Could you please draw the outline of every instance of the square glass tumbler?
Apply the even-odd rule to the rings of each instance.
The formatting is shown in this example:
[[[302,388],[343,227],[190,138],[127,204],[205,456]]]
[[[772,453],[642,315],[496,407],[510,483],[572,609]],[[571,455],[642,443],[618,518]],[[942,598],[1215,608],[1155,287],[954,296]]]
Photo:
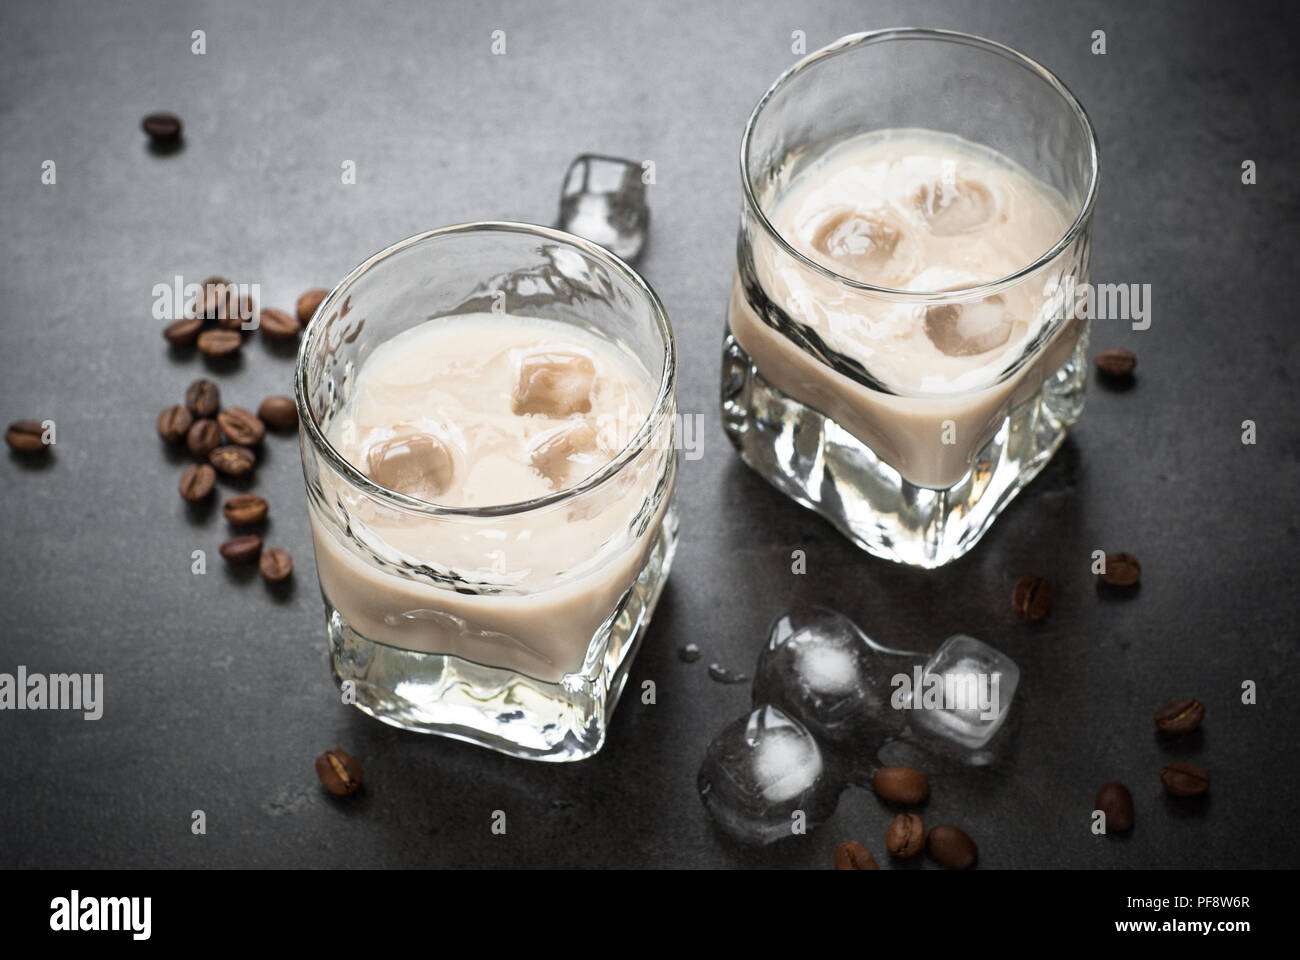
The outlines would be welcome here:
[[[437,229],[399,242],[360,265],[322,302],[304,335],[295,372],[301,452],[333,673],[361,710],[393,726],[457,738],[520,757],[558,761],[582,759],[600,749],[630,665],[669,573],[678,524],[672,503],[676,472],[675,350],[669,321],[656,295],[630,267],[596,244],[546,227],[486,221]],[[644,422],[608,424],[626,444],[610,463],[573,487],[526,502],[476,508],[440,507],[378,485],[337,452],[329,440],[332,423],[353,395],[358,372],[376,347],[425,320],[474,313],[482,324],[518,316],[562,322],[604,339],[644,369],[653,406]]]
[[[1087,318],[1074,304],[1089,276],[1089,228],[1098,182],[1098,150],[1091,124],[1078,102],[1049,71],[1016,51],[987,40],[944,30],[896,29],[849,36],[805,58],[780,77],[754,108],[743,137],[740,159],[744,198],[722,361],[721,400],[724,429],[746,463],[791,498],[823,515],[851,540],[873,555],[928,569],[948,563],[970,550],[1005,506],[1045,466],[1082,410],[1086,372]],[[1009,275],[975,285],[933,291],[883,288],[844,276],[805,255],[774,226],[771,215],[793,180],[835,146],[874,131],[920,130],[959,137],[1007,157],[1062,196],[1067,228],[1053,245]],[[839,352],[827,341],[826,324],[869,324],[879,311],[912,310],[916,320],[984,301],[1026,304],[1029,334],[1010,359],[963,381],[960,390],[918,390],[872,372],[870,364]]]

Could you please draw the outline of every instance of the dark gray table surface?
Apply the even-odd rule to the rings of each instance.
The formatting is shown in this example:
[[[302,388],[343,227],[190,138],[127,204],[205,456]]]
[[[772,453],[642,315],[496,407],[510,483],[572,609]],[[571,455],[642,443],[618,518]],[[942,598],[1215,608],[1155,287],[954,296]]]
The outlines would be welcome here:
[[[1297,866],[1300,835],[1278,827],[1299,787],[1297,701],[1297,343],[1292,285],[1297,241],[1296,17],[1290,4],[816,2],[796,5],[668,3],[73,3],[42,0],[0,7],[0,420],[54,418],[59,442],[43,469],[0,453],[0,671],[103,672],[106,712],[94,723],[66,713],[0,712],[0,865],[433,865],[828,866],[837,841],[859,837],[879,852],[890,813],[868,792],[852,788],[820,831],[761,853],[738,848],[715,833],[696,795],[695,774],[708,739],[749,706],[749,688],[710,681],[709,660],[750,672],[770,618],[795,601],[831,603],[888,644],[929,651],[955,631],[983,637],[1020,663],[1022,726],[1013,763],[997,776],[937,774],[925,818],[964,825],[990,867]],[[253,489],[273,501],[270,540],[291,550],[298,570],[287,598],[229,574],[216,554],[225,521],[191,516],[175,492],[182,461],[161,450],[153,420],[206,365],[169,355],[150,310],[153,284],[215,273],[261,279],[264,304],[289,306],[304,288],[331,285],[368,254],[423,228],[481,218],[553,222],[566,163],[587,150],[654,160],[652,243],[640,267],[666,303],[681,348],[680,409],[705,417],[703,458],[683,464],[679,494],[683,530],[672,577],[630,680],[657,682],[657,705],[624,699],[603,753],[575,766],[538,765],[388,728],[341,704],[330,678],[295,442],[273,438]],[[1141,333],[1115,321],[1094,323],[1093,346],[1128,346],[1140,355],[1136,386],[1123,392],[1091,384],[1087,410],[1064,450],[967,558],[936,572],[911,571],[868,557],[741,465],[723,435],[717,410],[718,357],[740,199],[736,149],[750,107],[792,59],[791,32],[805,30],[810,50],[851,31],[903,24],[951,27],[1003,40],[1053,68],[1089,110],[1103,146],[1103,185],[1094,225],[1093,280],[1153,285],[1153,324]],[[219,376],[227,401],[248,405],[291,388],[291,360],[252,340],[236,369]],[[1116,778],[1133,788],[1139,824],[1128,841],[1093,837],[1088,820],[1097,786]],[[1151,712],[1175,695],[1197,695],[1209,708],[1203,735],[1175,750],[1156,741]],[[311,768],[314,755],[338,745],[363,760],[368,786],[348,803],[324,795]],[[1118,600],[1098,590],[1087,567],[1094,548],[1136,553],[1145,573],[1138,595]],[[1017,622],[1008,604],[1012,582],[1030,570],[1057,580],[1056,607],[1042,625]],[[1215,778],[1207,800],[1189,805],[1163,796],[1157,771],[1176,756],[1208,766]],[[184,117],[185,149],[171,157],[150,154],[138,121],[158,108]],[[212,558],[206,577],[189,572],[194,548]],[[674,651],[691,641],[706,658],[685,665]],[[207,55],[190,54],[191,30],[207,31]],[[507,55],[490,55],[491,31],[506,31]],[[808,574],[791,575],[792,550],[807,551]],[[1090,53],[1092,30],[1107,31],[1107,55]],[[342,161],[356,160],[358,183],[340,184]],[[1244,419],[1258,423],[1258,444],[1240,443]],[[206,811],[207,835],[190,833],[192,810]],[[1240,183],[1246,159],[1258,163],[1258,185]],[[489,830],[496,809],[508,813],[506,836]],[[41,184],[43,161],[56,161],[57,184]],[[1258,704],[1239,702],[1246,680],[1258,685]]]

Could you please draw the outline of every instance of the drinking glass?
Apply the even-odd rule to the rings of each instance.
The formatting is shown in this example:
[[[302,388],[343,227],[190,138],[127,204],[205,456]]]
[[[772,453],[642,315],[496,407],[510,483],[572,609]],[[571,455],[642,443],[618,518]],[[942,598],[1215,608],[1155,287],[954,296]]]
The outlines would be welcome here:
[[[669,321],[657,296],[629,266],[596,244],[546,227],[506,222],[480,222],[440,228],[399,242],[361,264],[322,301],[305,333],[295,370],[301,453],[334,678],[357,708],[393,726],[458,738],[516,756],[547,760],[576,760],[595,753],[605,741],[609,720],[668,573],[678,530],[672,499],[676,474],[675,349]],[[517,315],[561,322],[605,339],[644,371],[654,407],[644,421],[611,425],[627,443],[609,464],[570,488],[525,502],[475,508],[438,506],[380,486],[337,452],[329,440],[331,424],[352,397],[358,371],[377,347],[421,322],[472,313],[485,325]]]
[[[1090,223],[1098,182],[1098,148],[1087,114],[1061,82],[1041,65],[1001,43],[941,30],[891,29],[849,36],[813,53],[785,72],[764,95],[750,116],[741,145],[743,204],[721,369],[721,403],[724,428],[743,461],[789,497],[823,515],[851,540],[873,555],[929,569],[969,552],[1009,501],[1045,466],[1083,410],[1089,322],[1074,300],[1089,278]],[[797,175],[838,144],[874,130],[920,128],[958,136],[999,152],[1060,193],[1069,208],[1069,227],[1049,249],[1014,272],[979,285],[933,292],[894,290],[848,278],[807,257],[774,227],[769,215]],[[811,312],[832,304],[838,316],[863,316],[904,304],[923,317],[926,311],[1000,296],[1030,302],[1042,323],[1014,359],[956,392],[922,391],[891,382],[829,346],[808,321]]]

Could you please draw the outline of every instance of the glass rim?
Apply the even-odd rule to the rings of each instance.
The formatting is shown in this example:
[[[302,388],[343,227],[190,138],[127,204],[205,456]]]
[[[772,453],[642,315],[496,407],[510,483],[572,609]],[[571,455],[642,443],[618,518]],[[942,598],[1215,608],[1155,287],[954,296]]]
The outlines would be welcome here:
[[[809,54],[787,69],[774,81],[751,111],[742,136],[739,160],[746,207],[783,251],[817,273],[836,283],[886,299],[908,301],[963,300],[975,296],[989,296],[1018,282],[1055,260],[1087,229],[1098,195],[1100,168],[1099,150],[1095,130],[1084,108],[1060,79],[1040,63],[1009,46],[974,34],[935,28],[898,27],[849,34]],[[907,40],[922,39],[957,43],[984,49],[1019,64],[1046,82],[1068,107],[1086,134],[1088,146],[1089,179],[1087,191],[1077,216],[1056,243],[1030,263],[1005,276],[987,282],[937,291],[916,291],[879,286],[842,275],[801,253],[777,230],[759,204],[749,172],[750,149],[756,127],[767,105],[792,79],[821,61],[866,44],[898,39]]]
[[[674,396],[677,371],[675,340],[669,318],[657,294],[637,271],[608,249],[585,239],[554,228],[520,221],[468,221],[432,229],[403,239],[366,258],[329,292],[318,306],[303,333],[295,364],[295,401],[301,427],[314,448],[350,483],[366,494],[405,510],[433,517],[464,518],[490,518],[523,514],[577,497],[608,482],[647,447]],[[610,462],[577,484],[530,500],[478,507],[455,507],[436,504],[398,492],[374,482],[336,450],[321,429],[307,402],[307,360],[322,338],[326,319],[347,296],[351,288],[363,276],[404,250],[431,240],[472,233],[508,233],[528,235],[572,247],[605,264],[629,282],[646,300],[663,345],[663,369],[654,403],[637,432]]]

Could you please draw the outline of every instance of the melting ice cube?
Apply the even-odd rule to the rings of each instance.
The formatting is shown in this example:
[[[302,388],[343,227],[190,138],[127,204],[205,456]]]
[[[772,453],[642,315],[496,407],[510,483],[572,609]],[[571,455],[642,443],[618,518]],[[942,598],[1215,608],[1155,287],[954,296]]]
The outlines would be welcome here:
[[[540,436],[532,445],[530,454],[532,465],[558,489],[573,485],[591,474],[597,463],[597,434],[591,424],[584,420],[577,420],[550,430]]]
[[[920,682],[914,686],[909,703],[908,717],[912,726],[919,731],[951,741],[971,750],[985,747],[1006,721],[1019,681],[1019,668],[1010,658],[985,643],[966,635],[955,635],[943,643],[920,672]]]
[[[843,785],[828,774],[819,746],[808,730],[776,707],[764,704],[728,726],[710,744],[696,780],[704,805],[721,830],[745,844],[764,845],[793,835],[798,822],[810,829],[833,814]]]
[[[401,428],[395,436],[371,446],[367,452],[365,473],[374,481],[384,487],[427,501],[436,502],[436,498],[450,486],[454,473],[454,463],[450,450],[440,439],[429,434]]]
[[[853,621],[837,611],[822,607],[804,607],[786,613],[775,621],[758,663],[754,686],[754,703],[773,703],[804,724],[819,740],[858,750],[873,750],[885,736],[901,728],[904,718],[891,705],[891,674],[878,649]]]
[[[902,227],[884,210],[860,210],[845,208],[830,213],[816,226],[811,239],[813,247],[838,265],[841,272],[856,279],[868,282],[875,278],[890,260],[902,236]]]
[[[562,192],[559,219],[560,228],[604,246],[622,259],[632,262],[638,257],[644,246],[649,219],[641,165],[629,160],[596,155],[582,155],[573,161],[566,175]]]
[[[949,356],[973,356],[995,349],[1008,341],[1014,325],[1013,317],[1006,311],[1003,299],[1000,295],[994,295],[983,300],[965,304],[937,304],[926,307],[924,313],[924,328],[927,336],[938,350]]]
[[[591,408],[591,393],[595,376],[594,362],[585,355],[565,351],[549,350],[528,354],[522,358],[517,382],[512,396],[512,411],[517,414],[539,414],[552,417],[560,417],[589,412]]]
[[[914,201],[934,234],[940,236],[951,236],[974,231],[992,221],[997,211],[997,203],[992,191],[982,182],[970,178],[953,176],[941,179],[932,184],[923,184],[914,195]]]

